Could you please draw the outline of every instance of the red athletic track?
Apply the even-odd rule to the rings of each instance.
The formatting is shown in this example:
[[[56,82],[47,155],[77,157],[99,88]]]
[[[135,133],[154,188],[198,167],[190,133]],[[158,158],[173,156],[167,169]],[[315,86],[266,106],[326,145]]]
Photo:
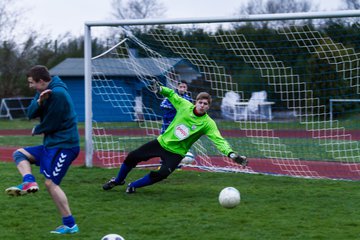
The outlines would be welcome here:
[[[276,161],[267,159],[250,159],[249,168],[255,172],[284,175],[297,175],[301,176],[305,173],[313,172],[319,174],[314,176],[329,178],[343,179],[360,180],[360,164],[347,164],[336,162],[308,161],[300,161],[296,162],[298,167],[293,166],[294,162],[283,160]],[[329,132],[323,131],[317,132],[315,137],[310,131],[290,130],[281,130],[277,131],[274,131],[274,137],[289,138],[307,138],[329,136]],[[143,136],[147,134],[145,129],[119,129],[106,132],[115,135]],[[237,130],[223,130],[222,135],[226,137],[245,137],[250,135],[255,136],[261,136],[260,132]],[[12,154],[16,147],[0,147],[0,160],[5,161],[12,161]],[[30,135],[30,130],[18,129],[12,129],[8,130],[0,130],[0,136]],[[352,140],[360,140],[360,130],[353,130],[351,131],[346,131],[347,136],[345,136],[341,139],[348,140],[350,135]],[[74,163],[76,165],[84,165],[85,159],[84,152],[81,152],[79,156]],[[213,157],[212,160],[217,166],[225,166],[220,158]],[[102,162],[98,159],[94,158],[93,166],[103,166]],[[80,130],[80,135],[84,134],[83,130]],[[263,133],[262,131],[262,136],[267,136]],[[296,168],[299,170],[294,172]]]
[[[343,140],[348,140],[351,135],[351,140],[360,141],[360,130],[348,130],[343,134],[324,130],[311,132],[302,130],[273,130],[274,136],[270,137],[291,138],[327,138],[332,135],[348,135],[341,137],[337,137],[338,140],[345,139]],[[222,130],[221,132],[224,137],[238,137],[255,136],[270,136],[270,132],[267,132],[263,130]],[[146,129],[114,129],[112,130],[107,130],[107,133],[115,135],[126,136],[143,136],[147,135]],[[0,136],[30,135],[32,130],[22,129],[6,129],[4,130],[0,130]],[[84,129],[79,130],[80,135],[84,135]],[[155,130],[153,134],[158,134]]]

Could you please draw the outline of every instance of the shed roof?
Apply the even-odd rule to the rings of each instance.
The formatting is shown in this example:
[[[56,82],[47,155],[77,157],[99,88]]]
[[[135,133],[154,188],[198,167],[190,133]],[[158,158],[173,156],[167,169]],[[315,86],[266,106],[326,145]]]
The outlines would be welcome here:
[[[107,76],[136,76],[140,74],[145,75],[158,76],[162,75],[176,65],[183,61],[181,58],[104,58],[100,59],[96,59],[92,61],[93,67],[93,72],[97,72],[103,74]],[[84,58],[67,58],[62,62],[57,65],[50,70],[51,75],[67,76],[84,77]]]

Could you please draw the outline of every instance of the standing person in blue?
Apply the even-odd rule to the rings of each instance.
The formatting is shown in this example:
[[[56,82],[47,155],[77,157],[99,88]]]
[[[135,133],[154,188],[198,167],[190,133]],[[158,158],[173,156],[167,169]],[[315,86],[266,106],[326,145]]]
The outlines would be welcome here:
[[[171,89],[161,86],[154,80],[151,86],[152,92],[158,92],[169,99],[177,111],[177,114],[165,132],[156,139],[149,142],[132,151],[128,154],[121,167],[116,178],[112,178],[102,186],[104,190],[109,190],[116,186],[125,184],[125,179],[130,171],[140,162],[148,160],[155,157],[159,157],[163,160],[160,169],[149,173],[142,178],[128,184],[126,189],[126,193],[133,193],[139,188],[153,184],[167,178],[176,168],[190,148],[201,136],[206,135],[213,142],[220,152],[232,159],[243,166],[247,166],[247,160],[245,156],[240,156],[233,150],[229,144],[221,135],[217,127],[215,122],[207,113],[210,107],[212,99],[208,93],[202,92],[197,95],[195,105],[184,99],[177,94]]]
[[[48,191],[61,215],[63,224],[50,233],[59,234],[69,234],[78,232],[79,229],[71,212],[66,194],[59,186],[72,162],[78,155],[80,150],[79,145],[79,137],[77,125],[77,117],[74,108],[73,102],[67,90],[67,86],[63,83],[59,77],[51,77],[48,69],[44,66],[37,65],[31,68],[27,74],[27,81],[30,88],[36,90],[36,94],[27,110],[28,119],[40,118],[40,123],[32,129],[32,135],[43,135],[43,145],[20,148],[13,153],[13,157],[19,171],[22,176],[22,184],[8,188],[4,191],[9,195],[16,196],[24,195],[37,192],[39,187],[32,172],[31,163],[40,167],[40,173],[44,175],[45,179],[45,185]]]
[[[176,110],[168,98],[166,98],[161,102],[160,107],[163,111],[163,123],[160,134],[163,134],[170,124],[174,118],[176,114]],[[178,84],[175,92],[180,96],[190,102],[192,102],[192,98],[188,95],[187,90],[188,90],[188,86],[186,81],[180,81]]]

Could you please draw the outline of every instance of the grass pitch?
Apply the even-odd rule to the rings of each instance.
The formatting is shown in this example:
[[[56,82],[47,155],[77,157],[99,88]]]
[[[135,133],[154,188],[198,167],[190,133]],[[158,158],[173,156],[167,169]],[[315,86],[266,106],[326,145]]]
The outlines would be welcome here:
[[[109,191],[102,191],[102,184],[117,173],[118,169],[110,169],[71,167],[61,185],[67,194],[73,214],[80,229],[80,233],[66,236],[53,235],[48,232],[61,224],[61,218],[45,189],[43,176],[37,173],[39,168],[35,167],[34,172],[40,186],[40,191],[34,194],[18,197],[11,197],[3,193],[0,198],[0,239],[73,239],[100,240],[102,236],[111,233],[121,234],[126,240],[156,239],[161,240],[185,240],[194,239],[199,240],[278,239],[359,239],[360,216],[360,194],[358,182],[325,180],[316,180],[244,174],[185,171],[176,171],[165,181],[138,190],[136,194],[128,195],[124,194],[125,186],[117,187]],[[242,199],[240,205],[233,209],[222,208],[218,202],[218,195],[221,189],[228,186],[236,187],[241,193]],[[0,163],[1,189],[20,183],[21,179],[13,163]],[[146,174],[149,170],[135,169],[126,180],[132,181]]]

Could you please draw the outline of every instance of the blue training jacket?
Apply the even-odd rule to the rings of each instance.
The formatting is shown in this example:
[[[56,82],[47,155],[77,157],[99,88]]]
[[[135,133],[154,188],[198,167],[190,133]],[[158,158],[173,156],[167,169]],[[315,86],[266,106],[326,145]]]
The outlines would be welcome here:
[[[163,111],[163,122],[161,130],[161,134],[165,132],[165,131],[168,127],[174,118],[176,114],[176,110],[167,97],[161,102],[160,106]],[[177,90],[175,92],[180,96],[190,102],[192,102],[192,98],[188,95],[186,93],[182,95],[179,94]]]
[[[40,123],[36,125],[33,131],[33,134],[44,134],[43,145],[50,148],[58,147],[61,148],[70,148],[79,146],[79,135],[77,125],[77,117],[72,99],[67,90],[67,86],[58,76],[54,76],[50,82],[47,89],[51,89],[52,91],[48,99],[46,99],[40,107],[37,102],[41,93],[36,93],[30,105],[27,110],[27,115],[29,119],[34,119],[38,117],[40,118]]]

